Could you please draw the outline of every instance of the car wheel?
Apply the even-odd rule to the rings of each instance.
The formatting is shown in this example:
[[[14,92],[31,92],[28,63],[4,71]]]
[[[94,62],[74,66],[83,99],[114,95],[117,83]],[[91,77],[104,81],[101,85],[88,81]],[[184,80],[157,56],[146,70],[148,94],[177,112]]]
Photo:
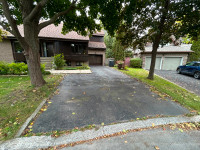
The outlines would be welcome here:
[[[200,72],[195,72],[194,74],[194,78],[197,79],[199,79],[200,77]]]
[[[179,69],[181,68],[177,69],[177,73],[180,74],[181,74],[181,69]]]

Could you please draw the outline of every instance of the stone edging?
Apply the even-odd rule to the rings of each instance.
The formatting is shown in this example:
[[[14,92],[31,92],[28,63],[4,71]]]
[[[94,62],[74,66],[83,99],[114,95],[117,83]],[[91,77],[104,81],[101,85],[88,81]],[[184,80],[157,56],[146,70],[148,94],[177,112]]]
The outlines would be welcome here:
[[[0,146],[0,149],[7,149],[11,150],[13,149],[17,150],[26,149],[33,149],[46,148],[54,146],[56,146],[64,144],[69,144],[75,142],[83,141],[92,139],[100,137],[106,135],[110,135],[115,133],[122,132],[125,130],[131,130],[135,129],[152,127],[152,123],[154,126],[158,126],[163,125],[180,123],[195,122],[200,122],[200,115],[196,116],[190,117],[181,116],[175,117],[155,118],[146,120],[141,120],[130,122],[122,123],[100,127],[99,130],[95,130],[95,129],[83,131],[73,132],[72,134],[64,135],[60,137],[56,138],[49,136],[38,136],[26,137],[18,138],[3,142]]]

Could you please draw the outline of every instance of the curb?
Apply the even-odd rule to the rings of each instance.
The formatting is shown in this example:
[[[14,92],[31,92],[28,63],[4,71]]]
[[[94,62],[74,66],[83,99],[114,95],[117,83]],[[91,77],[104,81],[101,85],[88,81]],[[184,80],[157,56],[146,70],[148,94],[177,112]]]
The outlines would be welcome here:
[[[45,148],[62,145],[64,144],[68,144],[76,142],[89,140],[94,139],[95,139],[102,136],[109,135],[120,132],[122,132],[125,130],[132,130],[136,129],[152,127],[152,125],[157,126],[163,125],[180,123],[195,122],[200,122],[200,115],[196,115],[198,116],[188,117],[183,116],[175,117],[156,118],[145,120],[140,120],[132,122],[121,123],[112,125],[104,126],[100,127],[99,130],[95,130],[95,129],[83,131],[74,132],[71,134],[63,135],[60,137],[56,138],[49,136],[38,136],[26,137],[18,138],[3,142],[0,146],[0,149],[4,150],[5,149],[10,149],[8,150],[16,149],[14,150],[30,149],[34,149]]]
[[[155,73],[155,75],[163,79],[176,85],[181,88],[182,88],[187,91],[193,94],[197,95],[197,94],[194,93],[194,92],[187,89],[179,85],[174,82],[167,79]],[[198,95],[198,96],[199,96],[200,95]]]
[[[17,133],[14,138],[16,138],[20,137],[23,132],[29,124],[32,119],[35,118],[35,117],[46,102],[47,101],[45,98],[45,101],[44,99],[33,113],[26,121],[21,127]]]

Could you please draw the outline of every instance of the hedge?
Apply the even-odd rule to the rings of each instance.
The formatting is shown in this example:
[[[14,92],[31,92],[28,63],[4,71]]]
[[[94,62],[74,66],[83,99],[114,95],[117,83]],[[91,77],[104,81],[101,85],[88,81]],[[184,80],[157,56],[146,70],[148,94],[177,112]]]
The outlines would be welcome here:
[[[0,75],[27,75],[28,73],[28,68],[27,64],[23,63],[8,63],[0,61]],[[41,68],[42,74],[50,74],[50,72],[46,71],[45,70],[45,64],[41,64]]]
[[[139,58],[134,58],[130,60],[130,67],[135,68],[142,68],[142,60]]]

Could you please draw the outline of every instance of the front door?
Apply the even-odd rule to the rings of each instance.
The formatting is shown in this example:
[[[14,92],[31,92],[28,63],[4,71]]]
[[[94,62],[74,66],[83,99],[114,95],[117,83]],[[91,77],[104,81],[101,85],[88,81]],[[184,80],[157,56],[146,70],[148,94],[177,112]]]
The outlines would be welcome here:
[[[52,42],[46,42],[46,49],[47,57],[51,57],[54,56],[54,43]]]

